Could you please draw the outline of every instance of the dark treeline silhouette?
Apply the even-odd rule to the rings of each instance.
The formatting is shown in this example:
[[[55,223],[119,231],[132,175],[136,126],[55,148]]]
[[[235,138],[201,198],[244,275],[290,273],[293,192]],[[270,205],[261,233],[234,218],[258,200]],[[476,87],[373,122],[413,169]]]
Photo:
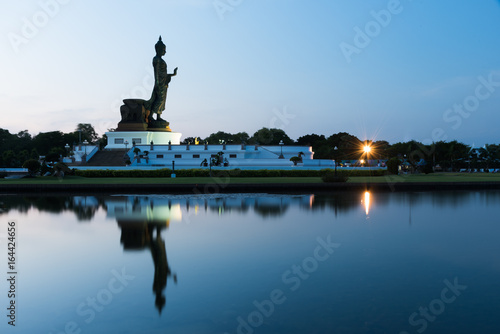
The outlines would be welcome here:
[[[66,133],[59,131],[40,133],[34,136],[30,135],[27,130],[21,131],[16,134],[11,134],[7,129],[0,129],[0,167],[21,167],[26,160],[31,159],[39,159],[40,156],[44,156],[46,162],[52,162],[59,161],[60,157],[67,155],[66,144],[71,146],[86,141],[91,144],[105,145],[105,138],[99,138],[92,125],[89,124],[79,123],[74,132]]]
[[[355,160],[362,158],[367,158],[371,160],[387,160],[394,158],[413,166],[421,165],[423,161],[429,166],[438,166],[447,171],[454,171],[464,168],[500,168],[500,145],[496,144],[486,145],[481,148],[473,148],[456,140],[448,142],[442,141],[427,145],[413,140],[391,144],[385,140],[371,141],[364,141],[346,132],[341,132],[327,136],[320,134],[308,134],[300,137],[294,141],[281,129],[263,127],[251,136],[245,132],[239,132],[233,134],[221,131],[214,133],[205,138],[199,137],[188,137],[183,140],[182,144],[224,144],[277,145],[282,141],[284,145],[312,146],[315,159]],[[86,140],[92,144],[99,144],[102,149],[106,144],[105,135],[99,138],[91,124],[78,124],[74,132],[64,133],[57,131],[42,133],[32,136],[26,130],[12,135],[8,130],[0,129],[0,167],[21,167],[24,161],[45,156],[45,161],[58,161],[66,152],[65,145],[74,145]],[[368,156],[364,155],[363,148],[366,144],[372,148]]]

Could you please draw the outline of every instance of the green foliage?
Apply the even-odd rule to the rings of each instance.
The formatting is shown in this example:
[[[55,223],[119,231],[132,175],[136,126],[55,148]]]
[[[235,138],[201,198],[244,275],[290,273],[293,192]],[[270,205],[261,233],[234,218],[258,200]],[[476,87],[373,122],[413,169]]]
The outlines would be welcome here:
[[[332,183],[347,182],[349,178],[348,174],[343,172],[337,172],[337,174],[336,175],[334,171],[327,171],[326,173],[325,171],[321,177],[324,183]]]
[[[286,145],[293,145],[294,141],[291,139],[289,137],[283,130],[274,128],[265,128],[265,127],[255,132],[253,136],[249,139],[249,143],[255,144],[266,145],[279,145],[281,140]]]
[[[249,135],[245,132],[241,132],[234,134],[227,133],[222,131],[216,132],[218,133],[213,133],[202,141],[200,139],[200,144],[204,144],[206,140],[210,145],[218,145],[223,143],[228,144],[238,144],[245,143],[249,140]],[[194,144],[194,137],[192,142]]]
[[[312,146],[313,148],[327,144],[326,139],[324,135],[318,135],[314,133],[310,135],[306,135],[298,138],[296,144],[300,146]]]
[[[15,154],[13,150],[7,150],[2,153],[2,165],[5,167],[15,167],[19,166],[19,162],[16,158]]]
[[[422,166],[422,173],[423,171],[426,175],[427,174],[435,172],[433,170],[433,166],[429,163],[427,162],[426,164]]]
[[[180,170],[176,170],[176,176],[179,177],[208,177],[210,172],[209,170],[205,169],[184,169]]]
[[[108,139],[106,134],[103,134],[103,136],[97,140],[97,144],[99,145],[99,150],[103,150],[107,144],[107,141]]]
[[[215,175],[219,174],[231,177],[320,177],[326,173],[333,172],[333,169],[313,170],[252,170],[230,169],[224,169],[220,170],[211,170]],[[169,169],[147,170],[107,170],[76,170],[74,175],[79,176],[96,178],[103,177],[169,177],[173,170]],[[209,177],[209,169],[204,169],[180,169],[175,171],[177,177]],[[350,177],[359,176],[384,176],[385,170],[377,170],[373,171],[367,170],[355,170],[351,171],[338,171]]]
[[[435,161],[446,170],[456,171],[461,168],[500,168],[500,145],[489,144],[482,148],[471,151],[471,147],[455,140],[449,142],[441,141],[428,145],[415,141],[401,142],[390,145],[387,141],[380,140],[372,143],[373,151],[367,159],[380,160],[398,156],[416,168],[420,160]],[[60,155],[67,156],[65,145],[78,144],[80,132],[63,133],[59,131],[46,132],[31,136],[26,129],[12,135],[8,130],[0,129],[0,167],[21,167],[24,160],[31,159],[39,159],[40,155],[46,156],[48,161],[59,161]],[[361,158],[366,159],[361,150],[363,142],[355,136],[345,132],[340,132],[328,136],[316,134],[307,134],[300,137],[295,144],[302,146],[312,146],[314,153],[314,159],[357,160]],[[220,144],[222,140],[227,144],[238,144],[242,143],[268,145],[278,145],[281,139],[287,146],[295,143],[282,129],[268,128],[261,128],[251,138],[245,131],[234,134],[219,131],[206,138],[210,144]],[[77,125],[76,130],[81,130],[82,141],[86,140],[91,143],[98,143],[102,148],[107,142],[105,136],[99,139],[92,125],[87,123],[81,123]],[[200,140],[200,144],[204,144],[205,140]],[[190,139],[194,142],[194,138],[185,138]]]
[[[398,169],[401,162],[399,159],[394,157],[387,161],[387,171],[391,174],[397,175],[398,173]]]
[[[42,176],[46,174],[47,173],[48,173],[52,174],[54,170],[54,169],[45,163],[42,163],[40,171],[40,173]]]
[[[102,169],[100,170],[75,170],[75,175],[77,176],[93,178],[112,177],[170,177],[172,170],[170,169],[146,170],[116,170]]]
[[[54,170],[59,173],[62,172],[66,173],[64,174],[67,175],[72,175],[74,174],[74,170],[70,169],[67,164],[66,164],[62,162],[58,162],[58,163],[54,165]]]
[[[86,140],[91,144],[93,144],[97,142],[98,138],[98,136],[94,128],[91,124],[87,123],[79,123],[74,133],[79,135],[80,130],[81,132],[81,138],[82,142]]]
[[[59,148],[64,149],[65,141],[62,132],[58,131],[54,131],[52,132],[40,133],[33,138],[33,145],[36,150],[42,155],[48,155],[50,151],[54,148]]]
[[[39,161],[34,159],[29,159],[24,162],[22,167],[28,169],[29,174],[33,176],[34,175],[40,170],[41,165]]]

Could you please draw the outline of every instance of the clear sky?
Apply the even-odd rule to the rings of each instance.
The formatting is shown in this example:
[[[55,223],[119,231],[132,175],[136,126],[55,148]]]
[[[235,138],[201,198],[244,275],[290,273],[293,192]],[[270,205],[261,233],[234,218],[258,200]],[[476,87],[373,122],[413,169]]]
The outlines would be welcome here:
[[[253,133],[263,127],[280,127],[293,139],[312,133],[330,135],[344,130],[363,139],[384,139],[392,143],[414,139],[419,141],[458,140],[468,144],[500,143],[500,1],[412,0],[147,0],[140,1],[64,0],[33,0],[11,1],[1,0],[0,37],[0,126],[14,133],[27,129],[32,134],[57,130],[72,132],[78,123],[91,123],[100,134],[116,126],[120,119],[119,107],[123,98],[149,98],[153,84],[151,60],[155,54],[154,47],[160,33],[167,47],[166,61],[170,72],[179,67],[178,75],[171,81],[164,117],[170,122],[172,130],[187,136],[206,136],[217,131]]]

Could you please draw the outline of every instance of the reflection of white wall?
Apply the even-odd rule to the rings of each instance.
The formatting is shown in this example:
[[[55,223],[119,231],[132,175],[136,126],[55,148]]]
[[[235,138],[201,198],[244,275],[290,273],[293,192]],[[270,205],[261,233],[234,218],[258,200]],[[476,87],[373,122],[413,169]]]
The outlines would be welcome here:
[[[171,204],[170,207],[167,199],[130,196],[128,198],[120,200],[109,200],[105,202],[108,218],[115,218],[121,221],[132,221],[163,222],[182,221],[182,214],[180,204]]]
[[[86,207],[97,207],[99,206],[99,202],[96,197],[92,196],[74,196],[73,199],[73,203],[75,206]]]
[[[199,210],[204,210],[205,207],[212,210],[221,208],[239,210],[243,208],[260,207],[287,207],[294,204],[303,207],[310,207],[313,200],[314,195],[303,195],[293,196],[283,195],[249,194],[233,195],[181,196],[164,196],[160,195],[156,196],[132,196],[116,197],[105,201],[107,214],[107,218],[118,219],[121,221],[142,221],[159,223],[174,222],[181,222],[183,218],[183,210],[191,214],[191,210],[196,215]]]

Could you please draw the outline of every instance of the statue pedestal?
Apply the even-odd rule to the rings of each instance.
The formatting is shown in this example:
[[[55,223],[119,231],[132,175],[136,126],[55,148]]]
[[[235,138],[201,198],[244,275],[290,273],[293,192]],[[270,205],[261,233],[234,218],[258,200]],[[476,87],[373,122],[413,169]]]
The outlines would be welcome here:
[[[134,141],[136,145],[150,145],[151,141],[153,141],[154,145],[168,145],[170,141],[172,145],[179,145],[182,133],[161,131],[116,131],[112,132],[106,132],[107,140],[107,145],[104,149],[118,149],[131,148]],[[128,142],[127,146],[124,142]]]

